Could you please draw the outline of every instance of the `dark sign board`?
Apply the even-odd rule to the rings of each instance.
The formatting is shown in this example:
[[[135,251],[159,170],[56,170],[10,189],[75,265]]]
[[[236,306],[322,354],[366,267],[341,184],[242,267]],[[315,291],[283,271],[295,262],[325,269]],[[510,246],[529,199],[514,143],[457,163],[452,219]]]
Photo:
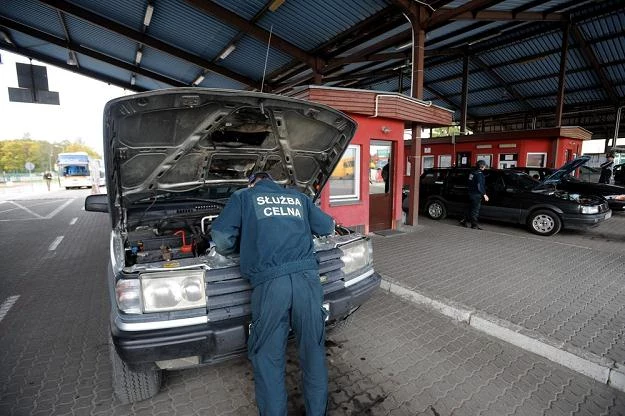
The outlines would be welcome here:
[[[18,78],[18,88],[9,87],[9,101],[14,102],[36,103],[58,105],[60,104],[58,92],[48,91],[47,67],[29,64],[16,63],[17,74]]]

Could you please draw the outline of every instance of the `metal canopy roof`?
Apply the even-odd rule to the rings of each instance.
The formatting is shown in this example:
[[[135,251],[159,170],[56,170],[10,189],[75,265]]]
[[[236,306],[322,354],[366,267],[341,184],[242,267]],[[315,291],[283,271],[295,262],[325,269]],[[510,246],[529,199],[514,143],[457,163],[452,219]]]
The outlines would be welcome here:
[[[468,126],[475,131],[491,131],[554,126],[564,33],[569,32],[564,101],[563,125],[579,125],[593,132],[595,138],[613,137],[619,107],[625,105],[625,3],[621,0],[379,0],[214,0],[5,0],[0,3],[0,48],[136,91],[191,85],[220,88],[261,90],[284,94],[296,87],[312,83],[410,94],[412,28],[403,12],[405,7],[424,4],[428,12],[425,47],[424,100],[455,110],[455,120],[459,120],[462,101],[463,61],[468,56]]]

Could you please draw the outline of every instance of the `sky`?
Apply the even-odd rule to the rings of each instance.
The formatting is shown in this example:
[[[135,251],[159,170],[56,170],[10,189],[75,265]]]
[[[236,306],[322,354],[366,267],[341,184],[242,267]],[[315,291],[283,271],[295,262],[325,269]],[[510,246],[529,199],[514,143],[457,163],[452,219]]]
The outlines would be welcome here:
[[[16,68],[16,62],[29,64],[28,58],[0,50],[2,61],[0,65],[0,140],[22,139],[27,132],[32,140],[43,140],[53,143],[68,140],[73,143],[79,139],[98,153],[103,154],[102,121],[104,105],[110,100],[132,92],[53,66],[33,60],[32,64],[47,66],[48,90],[59,92],[60,105],[51,105],[9,102],[8,87],[18,87]]]

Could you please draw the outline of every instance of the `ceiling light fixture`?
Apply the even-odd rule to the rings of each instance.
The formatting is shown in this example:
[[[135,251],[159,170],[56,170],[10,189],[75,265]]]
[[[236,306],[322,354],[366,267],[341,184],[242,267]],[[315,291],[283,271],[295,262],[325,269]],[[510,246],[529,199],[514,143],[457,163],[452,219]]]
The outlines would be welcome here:
[[[412,46],[412,42],[407,42],[407,43],[400,45],[397,47],[396,46],[396,50],[399,50],[404,49],[408,47]]]
[[[78,65],[76,57],[73,51],[69,50],[68,53],[68,55],[67,64],[71,66],[76,66]]]
[[[2,31],[0,31],[0,35],[5,42],[9,44],[13,44],[12,40],[11,39],[6,32]]]
[[[197,86],[198,85],[205,79],[205,75],[204,74],[200,74],[193,82],[193,85]]]
[[[485,36],[481,38],[471,41],[467,43],[470,47],[471,46],[480,42],[482,42],[499,36],[500,34],[501,36],[501,32],[497,32],[490,35]]]
[[[220,60],[223,60],[228,56],[236,49],[236,45],[234,44],[230,44],[221,54],[219,57]]]
[[[142,56],[142,50],[140,49],[138,49],[136,53],[135,59],[135,63],[137,66],[141,62]]]
[[[271,12],[275,12],[285,1],[286,0],[273,0],[269,6],[268,8]]]
[[[136,77],[134,74],[131,76],[130,83],[133,87],[136,83]]]
[[[145,12],[143,24],[147,27],[150,24],[154,9],[154,7],[152,4],[148,4]]]

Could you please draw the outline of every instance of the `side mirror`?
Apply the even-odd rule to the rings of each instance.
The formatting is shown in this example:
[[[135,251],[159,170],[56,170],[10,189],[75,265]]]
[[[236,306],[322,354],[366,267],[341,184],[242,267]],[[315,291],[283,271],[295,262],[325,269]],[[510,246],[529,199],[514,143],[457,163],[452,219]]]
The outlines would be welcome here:
[[[108,198],[106,194],[98,194],[94,195],[90,195],[86,197],[85,202],[85,211],[96,212],[109,212],[108,203]]]

